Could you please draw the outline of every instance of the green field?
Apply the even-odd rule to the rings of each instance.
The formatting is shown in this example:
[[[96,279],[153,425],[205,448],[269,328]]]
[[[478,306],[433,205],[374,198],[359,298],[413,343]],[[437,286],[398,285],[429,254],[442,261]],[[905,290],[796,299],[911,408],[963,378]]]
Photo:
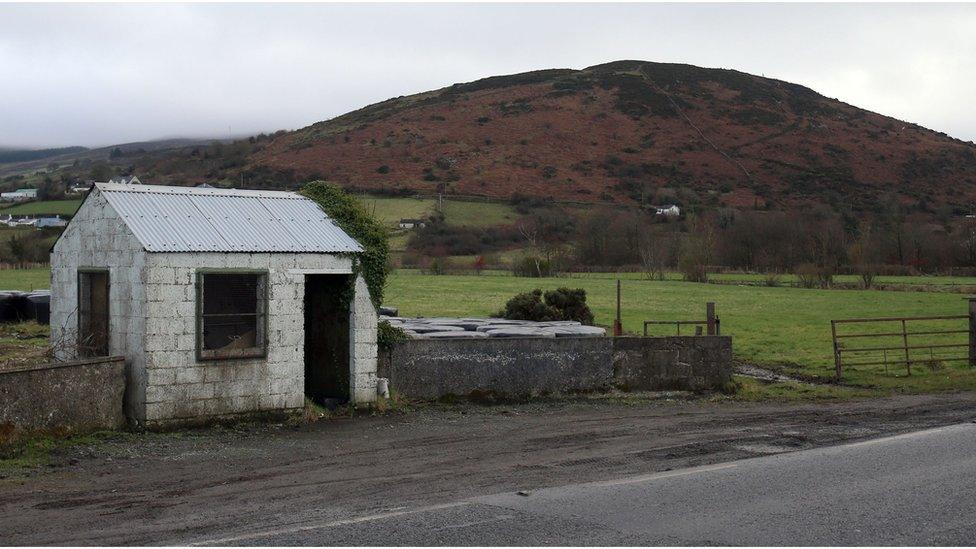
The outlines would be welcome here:
[[[32,269],[0,269],[0,291],[5,290],[31,291],[37,289],[46,289],[50,288],[50,269],[46,268],[36,268]]]
[[[360,196],[360,200],[365,206],[367,210],[388,227],[395,227],[401,219],[416,219],[428,217],[433,211],[435,201],[431,199],[399,198]]]
[[[508,204],[462,201],[445,199],[443,205],[445,218],[448,224],[462,226],[483,227],[510,224],[516,221],[520,215]],[[389,227],[395,227],[401,219],[419,219],[428,217],[434,213],[437,200],[425,198],[399,198],[359,196],[369,212],[373,212],[378,219]]]
[[[8,215],[44,215],[44,214],[57,215],[55,214],[70,216],[74,215],[81,203],[81,199],[74,199],[72,200],[42,201],[35,201],[18,204],[0,209],[0,214]]]
[[[443,207],[446,221],[454,225],[476,227],[483,227],[513,224],[520,216],[511,206],[504,204],[481,202],[472,202],[445,200]]]
[[[706,301],[714,301],[722,323],[722,333],[733,337],[734,356],[739,360],[799,374],[826,378],[833,374],[832,346],[829,323],[831,319],[890,316],[966,315],[967,303],[959,294],[927,292],[897,292],[757,287],[640,280],[635,278],[624,280],[622,321],[626,332],[641,333],[643,320],[703,319]],[[391,277],[386,299],[387,304],[398,307],[401,315],[434,316],[442,315],[483,316],[496,312],[515,293],[538,288],[549,289],[565,286],[585,288],[597,323],[607,326],[613,321],[616,276],[605,274],[601,277],[530,279],[499,275],[467,276],[429,276],[401,269]],[[903,377],[903,367],[895,367],[886,375],[880,366],[846,371],[845,381],[879,388],[921,391],[976,389],[976,373],[965,367],[948,365],[939,372],[917,366],[910,379]],[[666,335],[674,332],[659,326],[652,334]]]
[[[829,320],[860,317],[966,315],[966,298],[954,293],[810,289],[686,283],[678,281],[647,281],[634,274],[623,276],[622,320],[626,332],[641,333],[643,320],[703,319],[706,301],[714,301],[722,323],[722,334],[732,336],[735,359],[795,374],[828,378],[834,374]],[[390,276],[385,301],[406,316],[486,316],[498,311],[513,294],[537,288],[548,289],[564,286],[584,288],[598,324],[606,326],[613,322],[616,273],[591,274],[573,278],[530,279],[513,277],[501,271],[481,275],[435,276],[401,269]],[[886,374],[881,366],[845,370],[844,382],[885,391],[923,392],[970,389],[976,391],[976,372],[959,363],[946,363],[935,370],[919,364],[907,378],[903,366],[895,366]],[[49,269],[0,270],[0,289],[26,290],[49,287]],[[657,327],[651,335],[673,335],[672,327]],[[866,328],[870,331],[893,330],[890,326]],[[954,321],[953,328],[965,328],[965,321]]]

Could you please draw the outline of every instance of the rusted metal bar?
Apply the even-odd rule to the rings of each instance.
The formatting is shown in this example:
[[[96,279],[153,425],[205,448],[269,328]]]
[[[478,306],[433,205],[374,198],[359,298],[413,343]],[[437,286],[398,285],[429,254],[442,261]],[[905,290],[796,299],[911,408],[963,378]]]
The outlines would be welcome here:
[[[888,332],[886,333],[870,333],[848,334],[839,334],[835,336],[837,339],[850,338],[877,337],[886,337],[901,336],[902,332]],[[923,335],[959,334],[970,333],[970,330],[948,330],[926,331],[908,332],[908,336]]]
[[[903,340],[905,349],[904,354],[905,352],[906,369],[909,376],[911,375],[911,364],[909,347],[908,343],[907,328],[907,323],[905,319],[901,319],[901,323],[903,335]]]
[[[943,344],[921,345],[909,345],[889,347],[873,347],[851,348],[841,348],[837,351],[844,353],[858,352],[879,351],[912,350],[916,350],[938,348],[948,348],[969,347],[969,343],[965,343],[961,344]]]
[[[976,298],[971,297],[968,299],[969,303],[969,313],[968,317],[969,321],[969,367],[976,367]]]
[[[915,321],[938,320],[957,320],[968,319],[969,315],[956,315],[954,316],[940,316],[918,317],[890,317],[872,318],[844,319],[831,321],[838,323],[857,323],[886,322]]]
[[[667,321],[661,320],[663,321],[644,321],[645,325],[655,324],[656,325],[671,325],[675,324],[690,325],[705,325],[707,321],[699,320],[689,320]]]
[[[858,362],[845,362],[843,366],[848,367],[861,366],[878,365],[884,365],[886,363],[882,361],[860,361]],[[937,359],[944,362],[951,361],[963,361],[968,360],[968,354],[967,356],[951,357],[940,357]],[[902,360],[890,360],[886,364],[903,364],[906,362]],[[925,360],[913,360],[912,363],[915,364],[925,362]]]
[[[834,351],[835,369],[835,378],[839,381],[842,375],[842,365],[841,356],[839,348],[839,343],[837,338],[836,325],[836,321],[831,320],[831,327],[833,338],[832,337]]]

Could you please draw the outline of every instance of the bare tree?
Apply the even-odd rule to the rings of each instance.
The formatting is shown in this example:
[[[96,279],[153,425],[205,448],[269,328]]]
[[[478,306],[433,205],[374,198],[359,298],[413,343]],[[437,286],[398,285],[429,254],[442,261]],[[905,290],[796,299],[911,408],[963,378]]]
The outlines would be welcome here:
[[[658,234],[651,234],[646,231],[641,231],[639,238],[638,251],[644,272],[648,279],[655,280],[665,280],[665,272],[670,254],[670,239]]]
[[[716,237],[713,225],[703,218],[696,217],[689,219],[690,231],[682,246],[679,264],[685,280],[693,282],[707,282],[708,277],[707,268],[711,262],[714,254]]]

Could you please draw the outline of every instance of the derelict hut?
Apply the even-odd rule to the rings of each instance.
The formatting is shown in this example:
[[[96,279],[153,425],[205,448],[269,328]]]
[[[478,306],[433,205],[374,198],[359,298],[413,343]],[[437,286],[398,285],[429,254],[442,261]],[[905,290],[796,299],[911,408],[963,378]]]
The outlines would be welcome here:
[[[376,312],[362,277],[352,280],[355,254],[363,248],[333,223],[315,202],[291,192],[232,190],[97,183],[52,249],[51,340],[59,359],[109,355],[124,355],[127,366],[126,413],[135,422],[155,424],[259,411],[302,408],[306,395],[318,400],[335,399],[361,405],[376,400]],[[341,303],[348,284],[354,285],[352,303]]]

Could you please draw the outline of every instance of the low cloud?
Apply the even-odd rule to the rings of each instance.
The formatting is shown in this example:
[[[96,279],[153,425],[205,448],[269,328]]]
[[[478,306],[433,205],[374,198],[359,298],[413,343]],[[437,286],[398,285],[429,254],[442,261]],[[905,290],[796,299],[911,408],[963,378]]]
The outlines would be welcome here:
[[[297,128],[380,100],[489,76],[546,68],[578,68],[623,58],[675,62],[734,69],[795,82],[857,106],[926,126],[965,140],[976,140],[976,120],[969,105],[976,94],[976,33],[976,7],[969,5],[770,5],[766,4],[606,5],[557,4],[235,5],[1,5],[0,19],[0,144],[22,146],[101,145],[174,136],[215,137]]]

